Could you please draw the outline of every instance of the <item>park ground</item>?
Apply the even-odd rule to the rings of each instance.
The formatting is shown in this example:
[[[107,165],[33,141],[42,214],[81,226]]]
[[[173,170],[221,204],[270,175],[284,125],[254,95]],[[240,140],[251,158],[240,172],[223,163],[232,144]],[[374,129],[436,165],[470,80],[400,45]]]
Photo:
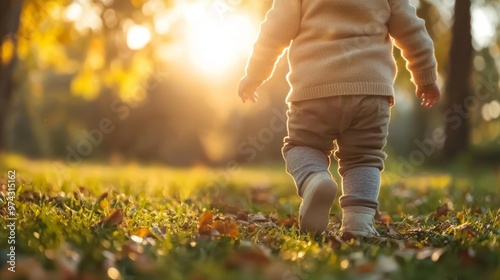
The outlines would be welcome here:
[[[62,162],[36,161],[13,155],[0,157],[0,182],[1,188],[0,279],[189,279],[193,280],[214,279],[439,279],[500,279],[500,168],[492,166],[476,166],[473,171],[468,164],[458,164],[444,168],[420,168],[403,178],[398,171],[398,163],[389,161],[382,182],[379,213],[376,218],[376,226],[382,237],[360,240],[339,238],[340,208],[336,199],[327,232],[317,237],[302,234],[297,228],[297,212],[300,202],[292,182],[281,163],[253,166],[227,166],[223,168],[209,168],[202,166],[176,168],[131,163],[114,166],[98,164],[84,164],[69,168]],[[11,210],[15,211],[15,231],[9,229]],[[15,236],[15,246],[8,245],[12,231]],[[16,170],[9,180],[8,170]],[[10,263],[13,253],[14,248],[15,263]],[[8,208],[11,197],[14,208]],[[16,192],[9,192],[12,186]]]

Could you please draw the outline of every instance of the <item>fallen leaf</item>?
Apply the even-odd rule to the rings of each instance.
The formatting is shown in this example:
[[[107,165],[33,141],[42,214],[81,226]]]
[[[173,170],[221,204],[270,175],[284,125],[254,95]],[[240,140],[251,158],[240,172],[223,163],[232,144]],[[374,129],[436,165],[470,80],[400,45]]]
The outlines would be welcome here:
[[[108,192],[105,192],[103,193],[99,196],[97,200],[100,202],[102,200],[108,197]]]
[[[210,235],[212,229],[213,219],[213,214],[211,211],[207,211],[202,214],[199,220],[198,233],[201,235]]]
[[[248,213],[247,213],[243,211],[238,211],[236,217],[237,220],[242,221],[248,221]]]
[[[234,220],[230,219],[227,219],[223,220],[218,220],[213,223],[212,228],[218,232],[221,236],[226,236],[234,238],[237,238],[239,233],[239,227],[237,223]]]
[[[381,216],[379,221],[384,223],[386,224],[390,224],[392,222],[392,218],[388,215],[383,215]]]
[[[448,203],[446,203],[438,207],[437,208],[434,214],[434,218],[436,219],[440,219],[440,218],[445,216],[449,213],[451,209],[449,207]]]
[[[252,233],[256,230],[257,226],[256,224],[250,224],[247,228],[247,232],[250,233]]]
[[[281,219],[279,221],[281,225],[281,226],[290,227],[291,227],[298,224],[297,220],[293,217],[290,214],[287,218]]]
[[[151,230],[150,232],[149,228],[141,228],[137,230],[132,234],[141,238],[144,238],[151,235]]]
[[[101,221],[100,225],[103,227],[110,226],[115,226],[121,224],[123,220],[123,210],[121,209],[116,209],[109,215]]]

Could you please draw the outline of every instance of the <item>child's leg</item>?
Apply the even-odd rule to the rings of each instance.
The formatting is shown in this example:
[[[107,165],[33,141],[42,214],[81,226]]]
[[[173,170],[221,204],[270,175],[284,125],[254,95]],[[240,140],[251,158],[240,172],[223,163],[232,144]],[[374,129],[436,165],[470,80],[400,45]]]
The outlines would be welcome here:
[[[380,184],[380,173],[384,166],[385,154],[382,150],[385,145],[388,132],[388,125],[390,117],[390,105],[387,97],[366,96],[360,100],[359,108],[353,117],[349,129],[342,132],[337,140],[338,148],[335,155],[339,161],[339,172],[343,179],[343,194],[340,199],[340,205],[343,211],[342,231],[363,236],[378,235],[373,226],[373,220],[378,204],[377,200]]]
[[[329,162],[329,158],[322,152],[314,148],[306,146],[296,146],[283,153],[286,161],[288,173],[293,177],[298,189],[298,193],[302,200],[299,210],[299,225],[302,230],[307,232],[320,233],[324,231],[328,224],[329,218],[329,212],[336,195],[337,186],[328,170]]]
[[[291,175],[294,180],[297,190],[299,196],[302,197],[306,180],[313,174],[318,173],[329,173],[329,157],[319,150],[308,146],[293,146],[283,152],[284,160],[285,158],[287,172]]]
[[[378,195],[380,183],[380,172],[379,168],[373,167],[365,167],[363,166],[350,169],[343,174],[342,187],[343,194],[340,199],[340,203],[343,213],[343,217],[341,231],[350,233],[356,235],[365,236],[378,234],[373,225],[373,220],[378,204]]]
[[[328,169],[330,162],[329,156],[333,148],[333,139],[337,136],[331,133],[324,133],[334,131],[331,126],[327,123],[328,106],[324,100],[309,100],[291,104],[288,113],[288,135],[285,139],[285,144],[283,148],[283,154],[287,167],[287,171],[293,178],[296,184],[299,196],[303,199],[299,211],[299,226],[304,231],[318,233],[323,232],[328,223],[330,209],[336,195],[337,185],[333,180]]]

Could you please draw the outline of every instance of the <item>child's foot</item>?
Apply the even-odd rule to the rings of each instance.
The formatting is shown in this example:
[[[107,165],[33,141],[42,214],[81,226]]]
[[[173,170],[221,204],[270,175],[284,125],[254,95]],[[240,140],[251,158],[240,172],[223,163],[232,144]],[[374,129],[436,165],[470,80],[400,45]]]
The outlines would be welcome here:
[[[330,209],[336,195],[337,190],[337,186],[328,172],[321,172],[310,175],[303,184],[302,198],[303,200],[300,206],[299,213],[299,225],[301,230],[305,232],[320,233],[324,231],[328,225]]]
[[[358,237],[358,236],[367,237],[380,236],[374,227],[373,222],[376,211],[375,209],[361,206],[348,206],[343,209],[343,213],[341,231],[343,235],[353,236]]]

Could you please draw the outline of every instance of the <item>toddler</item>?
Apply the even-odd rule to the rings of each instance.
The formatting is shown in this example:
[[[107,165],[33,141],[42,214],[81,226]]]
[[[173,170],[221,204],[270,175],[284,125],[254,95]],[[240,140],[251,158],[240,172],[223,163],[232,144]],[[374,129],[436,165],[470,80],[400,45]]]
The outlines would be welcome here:
[[[287,77],[291,88],[286,100],[289,106],[287,123],[288,135],[284,140],[283,153],[288,172],[293,178],[302,201],[299,211],[299,226],[304,232],[322,233],[328,224],[330,209],[337,192],[337,185],[329,172],[330,158],[332,151],[339,165],[338,171],[342,178],[342,195],[340,199],[342,215],[341,233],[357,236],[376,236],[373,219],[377,209],[381,173],[386,155],[382,150],[386,143],[390,113],[394,95],[393,83],[396,73],[392,42],[401,49],[416,88],[416,96],[422,99],[422,105],[429,108],[439,100],[440,92],[436,83],[437,75],[433,43],[426,30],[423,20],[417,17],[415,8],[406,0],[275,0],[260,28],[260,32],[247,65],[245,76],[240,80],[239,95],[244,101],[257,101],[256,89],[271,76],[277,61],[284,49],[288,48],[289,73]]]

